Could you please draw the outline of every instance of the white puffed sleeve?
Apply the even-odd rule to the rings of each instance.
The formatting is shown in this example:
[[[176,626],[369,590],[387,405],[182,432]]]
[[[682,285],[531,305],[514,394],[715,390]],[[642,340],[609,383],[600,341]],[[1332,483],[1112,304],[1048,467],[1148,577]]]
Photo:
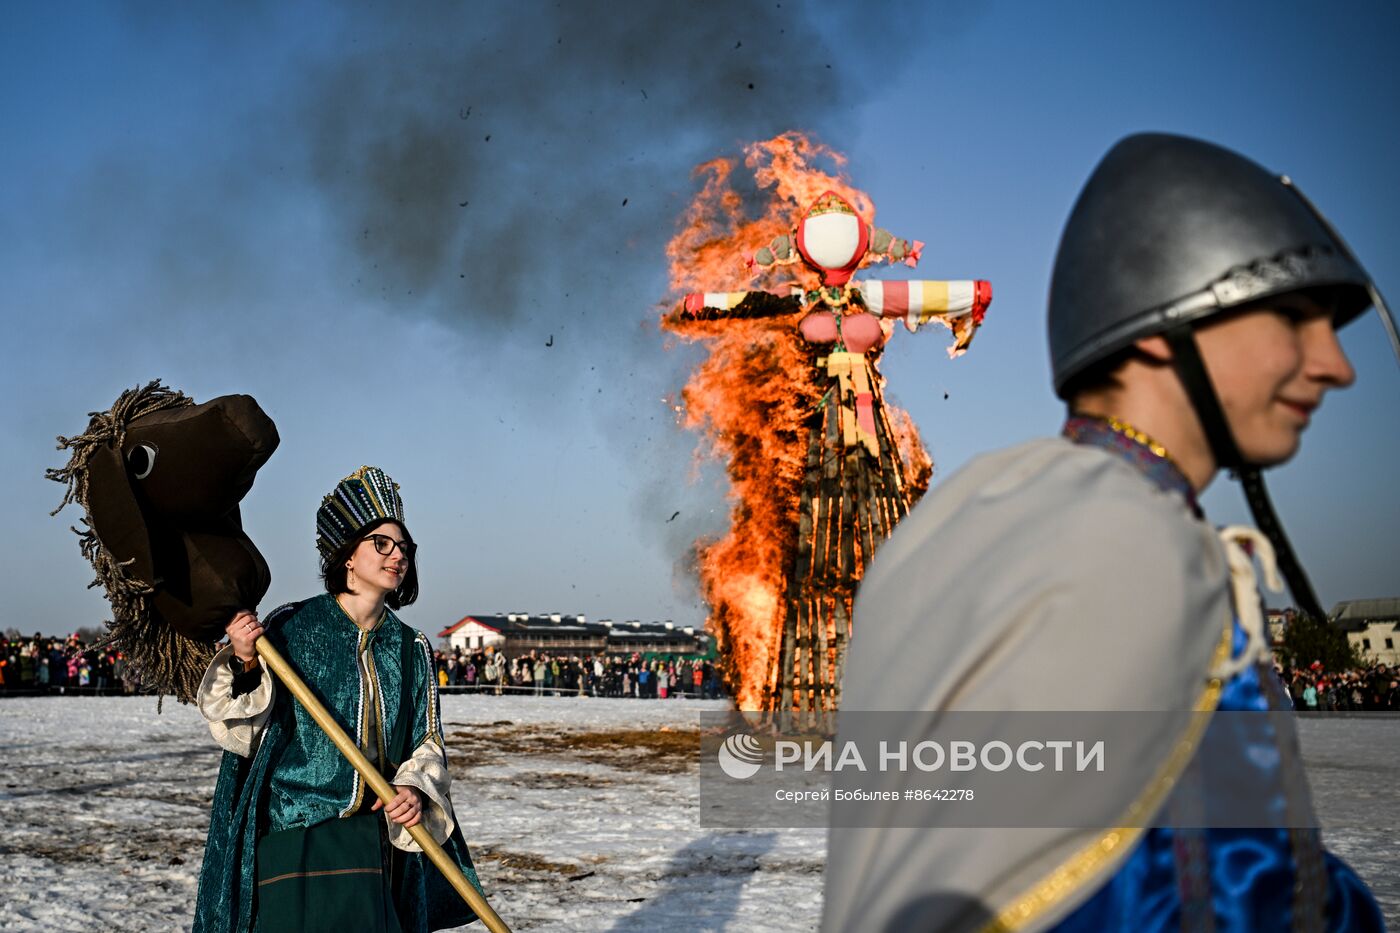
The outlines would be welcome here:
[[[455,818],[452,808],[450,792],[451,779],[442,747],[430,738],[422,742],[410,757],[398,769],[392,779],[392,784],[411,786],[419,790],[423,798],[422,824],[438,844],[444,844],[455,828]],[[413,839],[406,828],[389,820],[389,842],[403,851],[418,852],[422,849]]]
[[[437,679],[430,646],[425,636],[416,632],[414,658],[410,675],[414,686],[411,741],[415,743],[413,753],[396,771],[391,783],[411,786],[419,790],[423,798],[422,823],[437,842],[444,844],[456,826],[450,793],[451,779],[447,764],[441,721]],[[389,821],[389,839],[396,848],[412,852],[422,851],[404,827]]]
[[[272,676],[258,663],[262,673],[261,681],[253,691],[236,696],[232,696],[235,674],[228,665],[234,649],[227,645],[214,656],[202,680],[197,699],[199,709],[208,723],[214,740],[223,748],[243,757],[251,757],[256,751],[273,704],[275,689]]]

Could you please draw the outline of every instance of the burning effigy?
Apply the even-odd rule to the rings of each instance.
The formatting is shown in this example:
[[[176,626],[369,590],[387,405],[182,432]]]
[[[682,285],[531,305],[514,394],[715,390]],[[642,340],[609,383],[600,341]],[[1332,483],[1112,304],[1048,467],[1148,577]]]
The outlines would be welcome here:
[[[856,272],[879,261],[916,266],[924,246],[873,226],[874,204],[842,172],[843,156],[801,134],[789,133],[746,147],[744,163],[765,205],[759,217],[746,217],[744,196],[735,188],[735,161],[716,159],[696,169],[705,181],[668,248],[672,288],[685,297],[663,317],[662,327],[682,340],[704,343],[710,351],[681,392],[680,422],[703,435],[702,454],[722,459],[731,482],[731,525],[726,537],[696,542],[697,573],[721,652],[726,684],[741,710],[820,712],[838,708],[855,591],[874,553],[928,487],[933,464],[909,415],[885,401],[879,359],[899,320],[913,333],[934,322],[952,330],[951,358],[964,354],[992,301],[989,281],[855,279]],[[754,288],[716,292],[742,274]]]

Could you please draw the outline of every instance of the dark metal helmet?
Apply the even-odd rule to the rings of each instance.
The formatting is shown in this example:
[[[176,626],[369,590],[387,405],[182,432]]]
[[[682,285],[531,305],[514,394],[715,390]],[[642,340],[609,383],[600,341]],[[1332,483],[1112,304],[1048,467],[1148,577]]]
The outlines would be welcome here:
[[[1048,325],[1055,391],[1063,397],[1072,378],[1145,337],[1268,297],[1307,288],[1337,287],[1338,327],[1371,305],[1368,275],[1337,236],[1290,183],[1233,151],[1196,139],[1164,134],[1139,134],[1120,140],[1098,165],[1077,200],[1060,240],[1050,291]]]
[[[1374,303],[1400,360],[1400,332],[1378,290],[1335,230],[1286,177],[1275,176],[1239,154],[1199,140],[1163,134],[1141,134],[1121,140],[1098,165],[1075,204],[1059,245],[1051,286],[1048,322],[1055,392],[1067,398],[1074,378],[1147,336],[1163,335],[1171,347],[1174,367],[1199,420],[1217,465],[1237,473],[1257,524],[1273,544],[1279,565],[1298,604],[1317,620],[1325,618],[1313,588],[1296,557],[1269,499],[1259,465],[1242,457],[1194,338],[1197,325],[1210,317],[1269,297],[1311,288],[1330,288],[1338,327]]]

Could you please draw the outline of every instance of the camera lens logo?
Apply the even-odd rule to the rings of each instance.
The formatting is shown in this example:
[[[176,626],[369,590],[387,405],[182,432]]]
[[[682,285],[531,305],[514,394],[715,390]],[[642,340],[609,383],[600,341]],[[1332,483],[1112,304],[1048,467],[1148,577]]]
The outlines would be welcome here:
[[[740,780],[750,778],[760,770],[763,757],[762,745],[749,733],[740,733],[729,736],[720,747],[717,754],[719,765],[727,776]]]

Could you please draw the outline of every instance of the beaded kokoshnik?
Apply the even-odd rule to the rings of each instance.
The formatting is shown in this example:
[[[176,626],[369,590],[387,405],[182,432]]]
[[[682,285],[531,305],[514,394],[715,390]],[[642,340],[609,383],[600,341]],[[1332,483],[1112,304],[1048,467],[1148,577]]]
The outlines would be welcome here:
[[[371,466],[363,466],[358,470],[341,480],[331,492],[324,497],[316,517],[317,547],[323,557],[329,556],[337,549],[351,540],[361,529],[374,522],[384,519],[391,519],[402,524],[404,520],[404,508],[398,485],[381,469]]]

